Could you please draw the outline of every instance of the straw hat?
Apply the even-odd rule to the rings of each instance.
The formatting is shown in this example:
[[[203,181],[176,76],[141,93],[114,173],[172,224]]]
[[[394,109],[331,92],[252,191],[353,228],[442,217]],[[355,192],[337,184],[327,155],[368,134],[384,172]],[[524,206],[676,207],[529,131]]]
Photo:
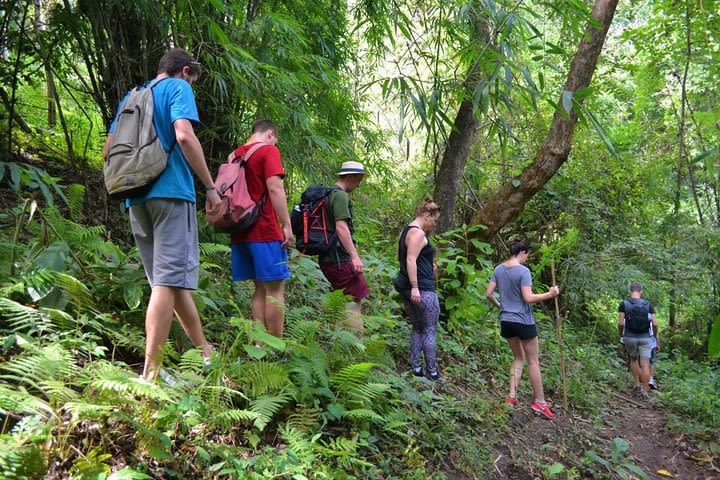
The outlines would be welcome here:
[[[367,174],[362,163],[353,161],[347,161],[342,164],[340,172],[339,171],[338,176],[348,175],[355,174],[363,174],[363,175]]]

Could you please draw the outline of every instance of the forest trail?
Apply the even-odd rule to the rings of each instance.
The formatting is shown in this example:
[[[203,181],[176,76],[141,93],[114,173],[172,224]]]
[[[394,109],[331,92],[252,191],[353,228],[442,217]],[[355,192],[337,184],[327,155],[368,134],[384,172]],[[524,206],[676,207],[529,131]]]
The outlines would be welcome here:
[[[617,472],[629,464],[641,468],[651,479],[712,480],[720,479],[720,469],[711,465],[702,464],[691,457],[700,455],[682,433],[669,429],[663,416],[663,408],[656,396],[648,406],[633,398],[629,392],[620,395],[612,393],[614,409],[601,416],[602,420],[594,424],[582,417],[569,416],[556,406],[557,419],[553,421],[538,417],[531,412],[527,404],[512,411],[509,420],[513,427],[513,435],[495,447],[497,452],[492,479],[522,480],[547,478],[549,466],[560,463],[567,469],[573,468],[580,478],[595,478],[597,473],[603,478],[621,478]],[[609,469],[597,462],[587,466],[578,462],[593,446],[598,454],[610,462]],[[612,460],[613,441],[619,436],[628,443],[628,450],[619,456],[617,461]],[[559,473],[556,478],[567,478],[564,473]]]

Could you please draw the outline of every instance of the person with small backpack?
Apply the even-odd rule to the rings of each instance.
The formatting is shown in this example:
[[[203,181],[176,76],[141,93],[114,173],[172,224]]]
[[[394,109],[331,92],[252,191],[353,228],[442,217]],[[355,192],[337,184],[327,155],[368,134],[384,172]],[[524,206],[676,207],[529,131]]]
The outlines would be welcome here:
[[[281,338],[284,331],[284,283],[290,276],[288,265],[288,253],[293,237],[283,180],[285,175],[279,150],[276,145],[278,141],[278,129],[271,120],[259,120],[252,126],[250,139],[232,153],[245,161],[245,179],[249,195],[253,202],[259,206],[259,216],[248,229],[231,234],[231,268],[233,281],[253,280],[254,290],[251,303],[252,318],[266,327],[268,333]]]
[[[205,339],[198,311],[190,292],[198,288],[199,272],[199,250],[194,172],[207,188],[205,210],[212,213],[219,207],[220,201],[193,126],[200,121],[191,85],[200,77],[201,65],[183,48],[175,48],[161,57],[156,78],[132,91],[121,101],[103,149],[105,183],[111,197],[126,199],[132,230],[151,289],[151,294],[145,318],[146,334],[145,361],[142,378],[152,380],[158,375],[162,361],[161,351],[167,340],[174,312],[191,341],[201,350],[208,362],[213,349]]]
[[[643,290],[641,283],[635,282],[629,286],[630,297],[620,302],[618,320],[618,331],[625,349],[630,359],[630,367],[633,378],[635,392],[641,394],[644,401],[649,401],[650,359],[654,342],[659,352],[658,328],[653,305],[648,301],[642,298]]]
[[[353,236],[353,229],[352,208],[349,196],[360,184],[366,176],[366,172],[361,162],[347,161],[342,164],[335,187],[327,196],[328,230],[336,234],[337,241],[333,248],[319,255],[318,261],[321,270],[334,290],[342,290],[345,294],[353,297],[355,305],[348,314],[347,327],[359,333],[363,328],[363,323],[361,311],[363,299],[369,295],[369,290],[363,274],[364,265],[358,254]]]
[[[393,283],[402,297],[406,313],[412,326],[410,345],[410,357],[413,376],[424,376],[433,381],[439,381],[440,377],[436,357],[436,339],[440,308],[434,277],[435,266],[434,259],[435,249],[426,235],[432,231],[440,214],[440,207],[428,195],[417,207],[415,211],[416,218],[402,230],[398,243],[398,252],[397,256],[400,267],[399,273]],[[424,373],[421,364],[421,352],[424,353],[426,368]]]

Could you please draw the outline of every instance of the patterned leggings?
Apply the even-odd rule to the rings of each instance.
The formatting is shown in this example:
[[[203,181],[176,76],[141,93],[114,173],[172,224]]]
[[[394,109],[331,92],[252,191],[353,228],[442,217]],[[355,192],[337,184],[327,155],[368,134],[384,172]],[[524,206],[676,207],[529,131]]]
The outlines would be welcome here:
[[[417,371],[421,368],[420,354],[421,350],[424,352],[426,365],[428,374],[433,375],[438,373],[436,357],[436,336],[440,310],[438,297],[435,291],[420,291],[421,298],[419,305],[415,305],[407,298],[403,298],[406,313],[408,316],[413,327],[410,344],[411,358],[411,364],[413,369]]]

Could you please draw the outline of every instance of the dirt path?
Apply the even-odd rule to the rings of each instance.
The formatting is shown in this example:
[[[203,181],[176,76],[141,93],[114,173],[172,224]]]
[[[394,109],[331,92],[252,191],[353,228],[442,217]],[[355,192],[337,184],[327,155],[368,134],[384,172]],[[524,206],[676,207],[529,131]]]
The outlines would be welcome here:
[[[644,469],[653,478],[662,479],[672,478],[657,472],[662,471],[669,473],[673,478],[688,480],[720,479],[720,472],[705,467],[691,458],[694,453],[692,447],[683,434],[669,430],[663,418],[662,408],[655,403],[648,408],[643,408],[618,398],[617,403],[617,413],[606,418],[606,425],[598,433],[598,437],[612,442],[615,437],[620,437],[626,440],[630,447],[627,455],[635,460],[635,464]]]
[[[603,458],[610,458],[613,442],[616,437],[624,438],[629,447],[617,464],[631,464],[643,469],[651,479],[720,480],[720,471],[694,461],[691,456],[699,453],[694,451],[690,441],[683,434],[669,430],[663,417],[663,409],[656,403],[645,405],[626,394],[613,396],[614,410],[603,416],[600,422],[592,422],[582,417],[569,415],[559,411],[556,421],[535,417],[526,405],[516,408],[508,417],[513,433],[501,444],[496,446],[497,457],[492,475],[487,478],[520,480],[549,478],[549,468],[555,464],[562,465],[563,471],[553,478],[565,478],[572,476],[583,478],[619,478],[617,470],[612,473],[598,462],[590,465],[581,461],[588,451],[594,451]],[[670,475],[662,475],[657,471],[663,471]]]

